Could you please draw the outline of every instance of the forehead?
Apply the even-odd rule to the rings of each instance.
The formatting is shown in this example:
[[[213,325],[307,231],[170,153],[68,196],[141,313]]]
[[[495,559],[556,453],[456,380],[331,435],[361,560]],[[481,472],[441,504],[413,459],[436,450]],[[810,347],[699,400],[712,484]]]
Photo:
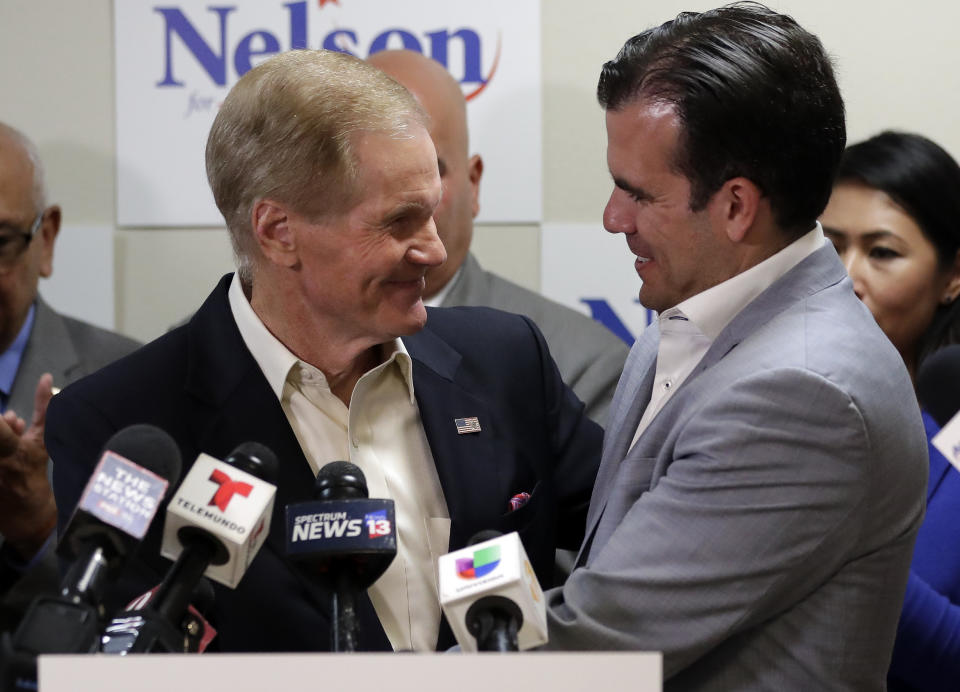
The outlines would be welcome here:
[[[834,187],[828,204],[822,216],[824,224],[836,230],[859,234],[880,231],[889,231],[909,241],[928,242],[922,230],[912,217],[887,194],[881,190],[857,183],[840,183]]]
[[[680,136],[680,122],[673,107],[668,104],[638,100],[630,102],[617,109],[606,111],[606,123],[608,142],[607,156],[611,171],[617,174],[627,174],[634,169],[654,171],[669,169],[672,165]]]
[[[432,197],[439,199],[440,185],[436,152],[430,136],[424,128],[413,124],[404,135],[397,136],[378,132],[365,132],[357,135],[354,143],[361,195],[361,204],[377,201],[387,204],[405,201],[430,204],[436,204]]]
[[[18,142],[0,133],[0,221],[21,220],[32,212],[33,166],[26,152]]]

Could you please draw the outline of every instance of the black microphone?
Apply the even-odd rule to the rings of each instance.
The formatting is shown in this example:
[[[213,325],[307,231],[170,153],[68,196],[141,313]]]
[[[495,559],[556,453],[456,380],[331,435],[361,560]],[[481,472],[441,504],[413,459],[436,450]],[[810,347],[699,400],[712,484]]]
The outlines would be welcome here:
[[[0,682],[18,681],[13,689],[27,689],[36,682],[35,656],[49,653],[89,653],[99,649],[99,626],[104,615],[102,601],[107,584],[115,578],[145,535],[171,481],[180,475],[181,461],[178,446],[167,433],[151,425],[137,424],[120,430],[109,439],[57,548],[58,555],[75,561],[62,582],[59,596],[36,598],[12,637],[2,647],[16,655],[3,659],[14,663],[1,664]]]
[[[210,581],[202,576],[194,588],[181,618],[177,621],[163,615],[149,605],[159,589],[159,585],[134,600],[125,611],[116,615],[105,627],[101,639],[102,653],[124,655],[130,653],[201,653],[215,636],[216,632],[205,617],[211,611],[215,601],[215,593]]]
[[[478,651],[514,652],[519,650],[517,636],[523,621],[523,614],[515,602],[501,595],[487,595],[477,600],[470,605],[465,615],[465,623],[468,630],[476,639]],[[468,541],[467,546],[471,547],[484,542],[500,538],[503,534],[497,530],[487,529],[474,534]]]
[[[938,350],[925,359],[917,372],[916,381],[917,394],[921,407],[929,413],[942,429],[960,410],[960,345],[950,345]]]
[[[360,468],[346,461],[334,461],[324,466],[316,477],[316,501],[288,505],[286,509],[287,555],[301,564],[301,569],[326,589],[330,596],[331,612],[331,645],[333,651],[352,652],[357,650],[359,631],[355,599],[386,571],[397,553],[394,501],[387,499],[369,499],[365,478]]]
[[[197,627],[197,619],[187,612],[198,584],[205,575],[233,588],[237,585],[266,537],[276,489],[274,482],[279,465],[275,453],[258,442],[243,442],[223,462],[202,453],[188,473],[169,506],[163,541],[163,555],[176,560],[156,590],[140,599],[136,610],[123,612],[104,629],[103,652],[115,654],[189,651],[191,630]]]

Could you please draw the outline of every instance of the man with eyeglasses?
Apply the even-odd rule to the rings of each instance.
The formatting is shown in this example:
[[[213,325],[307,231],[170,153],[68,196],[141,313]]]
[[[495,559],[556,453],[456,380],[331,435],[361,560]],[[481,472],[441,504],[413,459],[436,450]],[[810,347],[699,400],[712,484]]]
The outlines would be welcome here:
[[[47,206],[42,167],[34,145],[20,132],[0,122],[0,411],[0,557],[0,631],[12,629],[34,595],[57,587],[57,571],[52,549],[57,512],[48,477],[48,456],[42,439],[47,405],[55,389],[96,370],[139,346],[135,341],[54,312],[37,294],[38,278],[51,276],[54,245],[60,227],[61,211],[57,205]]]

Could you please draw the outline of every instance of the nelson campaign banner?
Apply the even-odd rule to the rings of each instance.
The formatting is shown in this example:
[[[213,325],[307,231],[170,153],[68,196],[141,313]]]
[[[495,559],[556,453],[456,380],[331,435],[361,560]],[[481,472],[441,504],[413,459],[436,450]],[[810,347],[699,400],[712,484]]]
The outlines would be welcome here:
[[[481,185],[481,222],[538,222],[542,215],[540,20],[540,0],[234,0],[217,4],[206,0],[176,0],[172,2],[114,1],[117,139],[117,216],[120,227],[187,227],[223,225],[206,182],[204,163],[205,140],[220,103],[240,76],[272,55],[289,49],[320,48],[343,51],[364,58],[381,50],[397,48],[416,50],[441,62],[460,83],[468,103],[472,151],[483,155],[486,174]]]

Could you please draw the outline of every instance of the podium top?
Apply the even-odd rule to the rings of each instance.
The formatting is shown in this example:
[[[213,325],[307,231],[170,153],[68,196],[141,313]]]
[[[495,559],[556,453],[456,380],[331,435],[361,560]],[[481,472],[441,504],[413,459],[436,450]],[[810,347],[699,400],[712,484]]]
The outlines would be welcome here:
[[[528,652],[513,654],[483,653],[402,654],[380,653],[358,654],[244,654],[91,656],[41,656],[39,660],[39,692],[75,692],[80,689],[101,692],[169,692],[193,689],[209,692],[261,692],[268,689],[289,692],[314,692],[322,689],[349,692],[489,692],[506,688],[524,690],[549,689],[553,692],[577,692],[628,688],[633,692],[659,692],[662,688],[662,658],[660,653],[635,652]]]

